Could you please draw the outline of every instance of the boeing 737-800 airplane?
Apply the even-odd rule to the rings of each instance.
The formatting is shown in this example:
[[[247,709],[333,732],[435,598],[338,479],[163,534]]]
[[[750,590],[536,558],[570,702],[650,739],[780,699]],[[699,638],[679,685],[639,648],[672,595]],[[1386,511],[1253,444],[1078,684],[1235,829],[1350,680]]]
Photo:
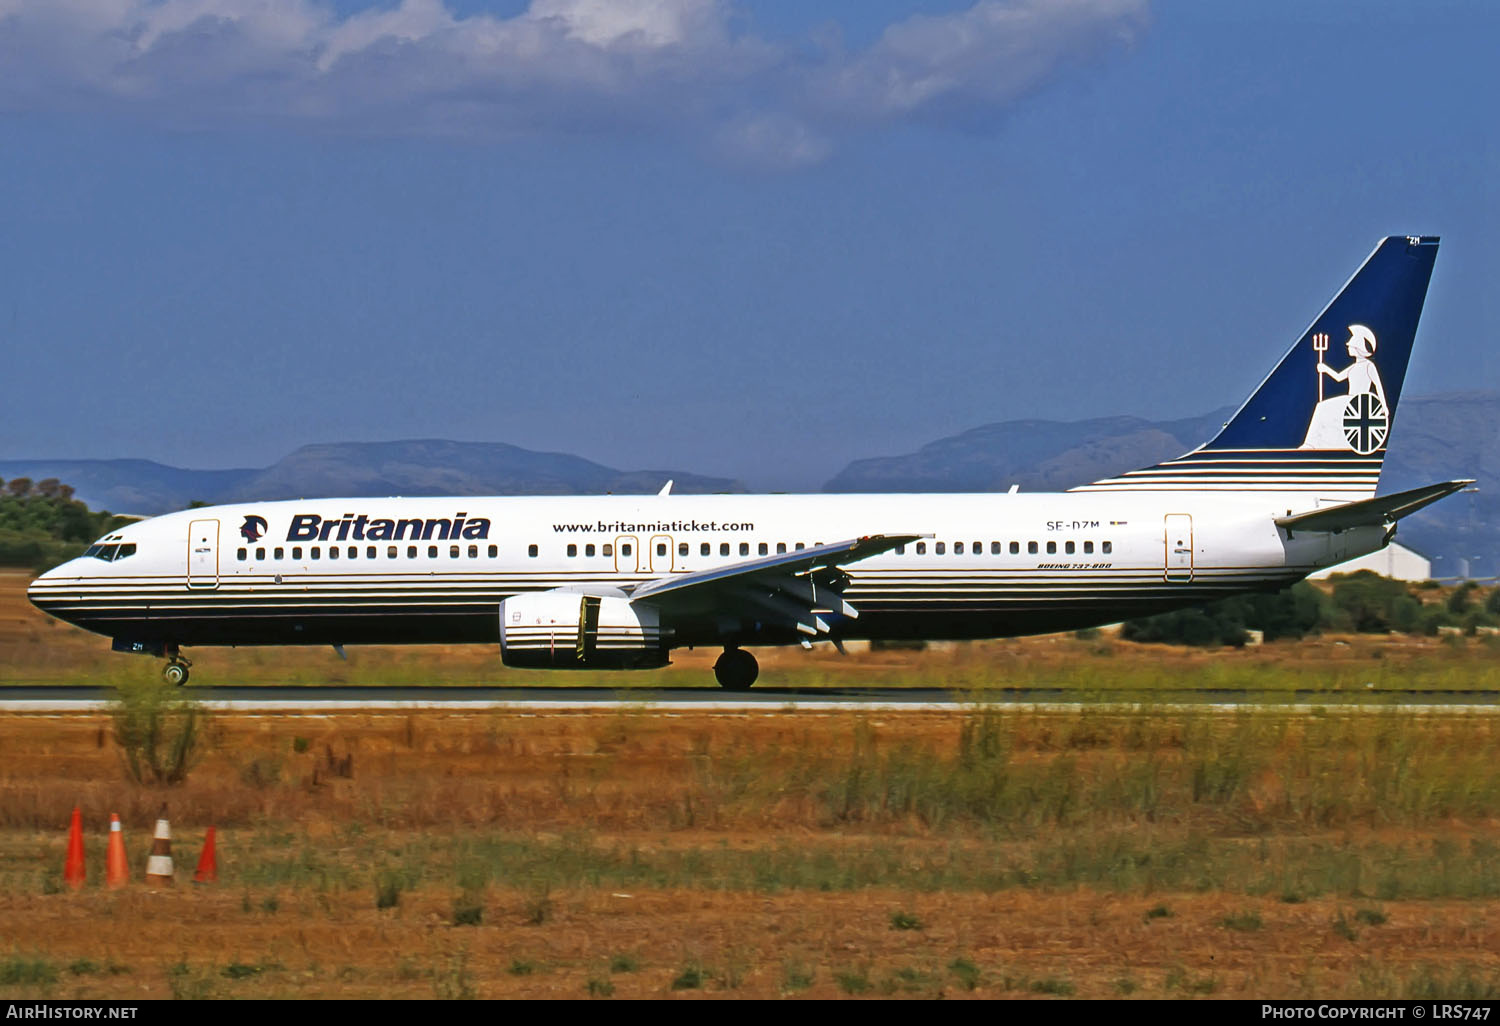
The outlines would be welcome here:
[[[587,497],[325,499],[257,502],[182,511],[126,526],[32,583],[29,598],[45,612],[112,638],[115,650],[165,656],[167,680],[181,684],[189,674],[179,648],[192,645],[496,643],[509,666],[564,669],[657,667],[679,646],[724,646],[714,672],[724,688],[748,689],[759,669],[747,646],[859,638],[973,639],[1079,628],[1196,604],[1236,593],[1285,587],[1316,570],[1386,546],[1400,518],[1465,486],[1458,480],[1376,498],[1375,493],[1439,241],[1433,237],[1385,238],[1215,439],[1179,458],[1056,494],[684,496]]]

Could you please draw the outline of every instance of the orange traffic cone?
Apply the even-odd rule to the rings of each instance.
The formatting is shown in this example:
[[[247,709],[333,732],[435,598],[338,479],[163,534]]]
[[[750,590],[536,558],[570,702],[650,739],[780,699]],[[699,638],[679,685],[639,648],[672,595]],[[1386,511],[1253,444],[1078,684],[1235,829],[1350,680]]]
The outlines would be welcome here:
[[[106,886],[111,889],[120,889],[128,883],[129,877],[128,863],[124,847],[120,821],[118,815],[112,813],[106,860]]]
[[[194,883],[212,883],[217,881],[216,848],[216,836],[215,827],[211,826],[207,830],[204,845],[193,879]]]
[[[174,881],[174,870],[170,848],[170,830],[168,821],[165,816],[166,809],[163,805],[162,813],[156,822],[151,852],[148,858],[145,876],[147,884],[153,886],[170,886]]]
[[[76,806],[72,813],[63,878],[68,887],[74,890],[80,890],[85,884],[85,862],[80,809]]]

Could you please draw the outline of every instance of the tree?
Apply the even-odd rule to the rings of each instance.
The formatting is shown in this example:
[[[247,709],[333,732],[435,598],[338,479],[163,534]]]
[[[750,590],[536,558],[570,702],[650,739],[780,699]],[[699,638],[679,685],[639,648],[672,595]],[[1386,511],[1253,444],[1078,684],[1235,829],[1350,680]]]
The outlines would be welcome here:
[[[41,480],[35,484],[34,489],[35,494],[49,499],[58,497],[61,486],[60,481],[55,477]]]
[[[10,481],[8,487],[9,492],[14,496],[18,498],[25,497],[30,494],[32,487],[32,482],[30,478],[24,477],[18,477]]]

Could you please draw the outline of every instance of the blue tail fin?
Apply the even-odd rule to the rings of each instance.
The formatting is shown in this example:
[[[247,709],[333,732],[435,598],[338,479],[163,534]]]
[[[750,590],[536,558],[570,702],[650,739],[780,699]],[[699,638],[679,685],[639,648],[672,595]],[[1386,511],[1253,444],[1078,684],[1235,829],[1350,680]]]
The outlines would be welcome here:
[[[1398,237],[1385,238],[1213,441],[1182,457],[1077,489],[1306,491],[1346,500],[1374,495],[1439,243],[1438,237]]]

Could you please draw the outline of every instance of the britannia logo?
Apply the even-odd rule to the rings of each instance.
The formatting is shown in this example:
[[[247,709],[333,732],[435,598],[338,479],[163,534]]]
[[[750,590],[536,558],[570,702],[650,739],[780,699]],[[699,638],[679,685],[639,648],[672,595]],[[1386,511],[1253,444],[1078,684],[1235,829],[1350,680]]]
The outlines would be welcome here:
[[[1322,359],[1329,348],[1330,338],[1327,334],[1312,335],[1312,343],[1319,362],[1316,367],[1319,397],[1311,419],[1302,449],[1353,451],[1368,456],[1383,447],[1388,434],[1390,418],[1379,371],[1372,358],[1377,348],[1376,335],[1365,325],[1348,325],[1349,337],[1344,346],[1353,362],[1341,370],[1335,370]],[[1325,377],[1337,383],[1348,383],[1348,393],[1325,398],[1326,385]]]
[[[239,531],[247,542],[253,543],[263,537],[268,527],[268,523],[263,517],[256,515],[247,515]]]

